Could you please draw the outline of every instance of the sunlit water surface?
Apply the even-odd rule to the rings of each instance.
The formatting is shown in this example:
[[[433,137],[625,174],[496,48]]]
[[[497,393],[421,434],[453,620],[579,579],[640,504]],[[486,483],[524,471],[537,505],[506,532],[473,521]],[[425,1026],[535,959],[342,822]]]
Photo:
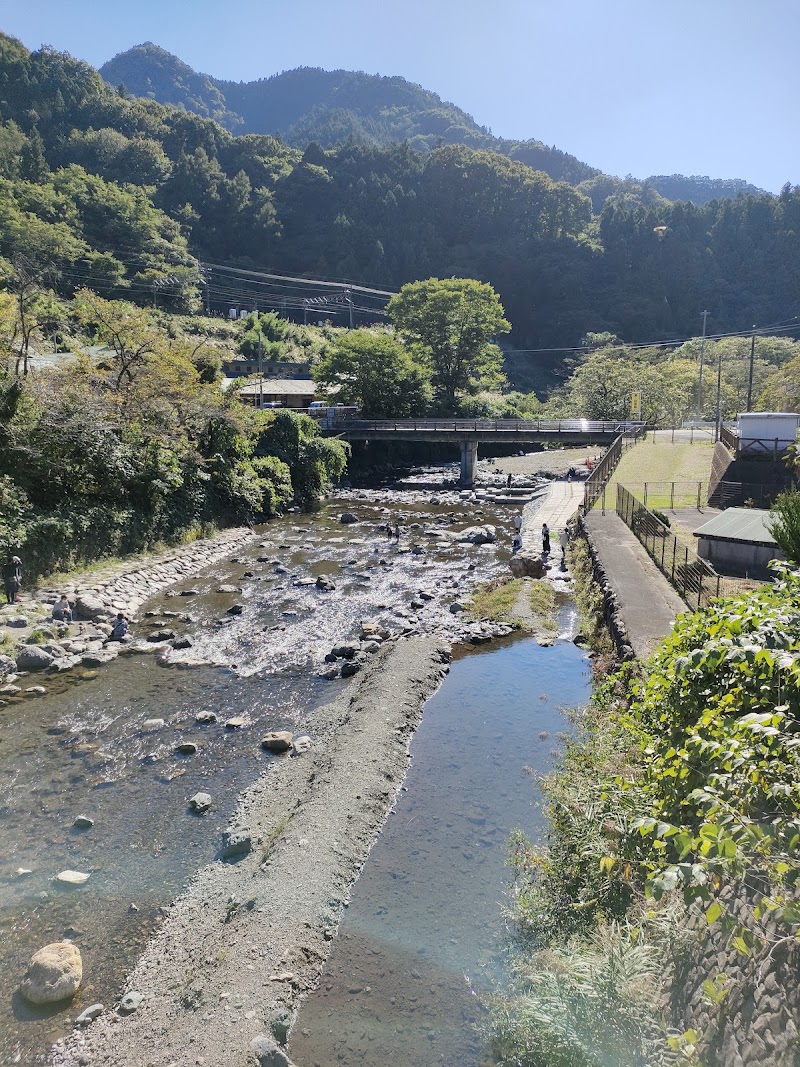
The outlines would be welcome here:
[[[314,710],[344,685],[317,677],[329,648],[356,633],[360,619],[378,619],[397,632],[410,625],[445,628],[456,624],[446,606],[473,585],[506,568],[509,510],[451,502],[438,506],[397,496],[388,504],[372,495],[366,500],[335,502],[316,516],[289,516],[262,528],[252,546],[153,600],[146,607],[163,615],[138,621],[133,632],[143,637],[159,622],[194,641],[191,649],[173,655],[177,666],[160,668],[152,655],[124,656],[86,680],[47,674],[31,679],[47,686],[47,695],[7,700],[0,711],[0,1063],[43,1063],[49,1043],[68,1031],[75,1016],[91,1003],[116,1004],[124,979],[157,922],[160,908],[176,896],[197,868],[213,860],[240,791],[270,765],[258,742],[265,731],[280,728],[314,732]],[[79,944],[84,964],[84,982],[73,1002],[53,1009],[34,1009],[16,992],[31,953],[43,945],[66,936]],[[495,522],[502,533],[497,546],[475,548],[432,537],[430,530],[450,531],[481,522]],[[188,812],[187,799],[200,790],[210,793],[215,805],[201,819]],[[81,888],[62,887],[53,877],[67,868],[92,875]],[[390,546],[379,524],[389,519],[402,523],[401,546]],[[321,572],[333,576],[337,589],[328,594],[312,585]],[[421,589],[433,591],[438,597],[415,611],[409,604]],[[199,727],[194,717],[199,710],[215,711],[219,722]],[[197,755],[178,756],[173,749],[183,740],[198,744]],[[245,729],[225,730],[224,720],[234,715],[246,717]],[[79,814],[95,820],[91,829],[79,832],[72,824]],[[347,527],[338,521],[343,510],[353,511],[361,522]],[[166,720],[163,727],[145,731],[143,724],[152,717]],[[225,614],[234,603],[243,605],[241,616]],[[218,593],[222,584],[237,586],[237,593]]]
[[[387,1067],[481,1067],[488,1055],[480,1028],[483,996],[501,974],[505,936],[503,908],[511,876],[506,864],[510,832],[519,826],[535,841],[544,835],[535,777],[550,768],[569,728],[563,709],[587,702],[591,675],[585,655],[567,639],[542,649],[531,638],[509,639],[494,647],[466,653],[456,660],[439,691],[427,703],[422,723],[412,742],[412,766],[395,809],[360,875],[317,991],[302,1008],[289,1046],[297,1067]],[[568,609],[562,617],[562,637],[568,639],[575,612]]]

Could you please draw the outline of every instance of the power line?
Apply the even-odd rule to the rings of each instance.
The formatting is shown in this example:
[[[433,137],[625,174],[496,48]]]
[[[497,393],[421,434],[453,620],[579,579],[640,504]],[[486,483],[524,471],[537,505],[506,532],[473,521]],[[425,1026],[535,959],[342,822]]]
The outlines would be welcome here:
[[[286,276],[264,272],[245,270],[201,261],[201,266],[217,270],[221,270],[250,277],[267,279],[272,281],[293,282],[310,285],[329,287],[339,289],[348,289],[362,293],[390,297],[397,295],[395,291],[387,291],[374,288],[370,288],[346,282],[317,279],[306,279],[294,276]]]

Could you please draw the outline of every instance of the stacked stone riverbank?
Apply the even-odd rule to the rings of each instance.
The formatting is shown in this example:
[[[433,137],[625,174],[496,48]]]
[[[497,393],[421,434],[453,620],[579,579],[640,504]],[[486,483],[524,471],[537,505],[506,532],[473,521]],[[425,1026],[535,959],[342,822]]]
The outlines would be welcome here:
[[[30,691],[30,685],[17,685],[31,672],[65,672],[77,667],[95,668],[113,660],[125,646],[120,644],[107,644],[114,617],[120,612],[132,619],[147,599],[167,587],[196,573],[251,541],[254,535],[249,528],[234,528],[208,538],[152,556],[117,562],[65,580],[57,586],[42,587],[30,594],[22,593],[19,602],[0,609],[0,677],[5,676],[0,697]],[[69,624],[52,619],[52,605],[65,593],[73,609],[74,621]]]

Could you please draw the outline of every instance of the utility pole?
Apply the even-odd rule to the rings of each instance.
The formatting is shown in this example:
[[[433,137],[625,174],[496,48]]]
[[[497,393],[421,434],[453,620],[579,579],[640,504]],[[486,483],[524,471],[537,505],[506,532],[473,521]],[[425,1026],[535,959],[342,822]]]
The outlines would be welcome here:
[[[349,308],[349,327],[352,331],[353,327],[353,306],[351,290],[345,290],[345,294]]]
[[[697,405],[697,421],[701,421],[702,411],[702,402],[703,396],[702,392],[703,384],[704,356],[706,337],[706,323],[709,312],[705,309],[702,313],[703,319],[703,324],[701,344],[698,392]]]
[[[718,345],[717,350],[718,363],[717,374],[716,414],[715,429],[715,442],[719,441],[721,434],[722,413],[721,400],[721,377],[722,355],[722,349]]]
[[[749,364],[748,388],[747,395],[747,404],[746,409],[749,413],[752,408],[752,393],[754,366],[756,327],[754,323],[752,329]]]
[[[258,348],[258,362],[259,384],[259,409],[263,409],[263,379],[262,356],[262,336],[259,323]]]

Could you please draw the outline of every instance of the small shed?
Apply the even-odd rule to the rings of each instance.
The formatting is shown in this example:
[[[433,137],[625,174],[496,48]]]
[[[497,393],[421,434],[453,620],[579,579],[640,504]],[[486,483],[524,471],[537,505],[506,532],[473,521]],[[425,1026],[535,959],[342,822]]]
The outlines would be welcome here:
[[[768,529],[772,514],[767,510],[746,508],[729,508],[716,516],[694,531],[694,536],[698,538],[698,555],[709,562],[718,573],[741,577],[763,578],[769,576],[768,565],[771,560],[786,558]]]
[[[793,412],[749,412],[739,414],[737,419],[738,453],[756,457],[760,455],[777,459],[789,446],[795,442],[800,424],[800,414]]]

